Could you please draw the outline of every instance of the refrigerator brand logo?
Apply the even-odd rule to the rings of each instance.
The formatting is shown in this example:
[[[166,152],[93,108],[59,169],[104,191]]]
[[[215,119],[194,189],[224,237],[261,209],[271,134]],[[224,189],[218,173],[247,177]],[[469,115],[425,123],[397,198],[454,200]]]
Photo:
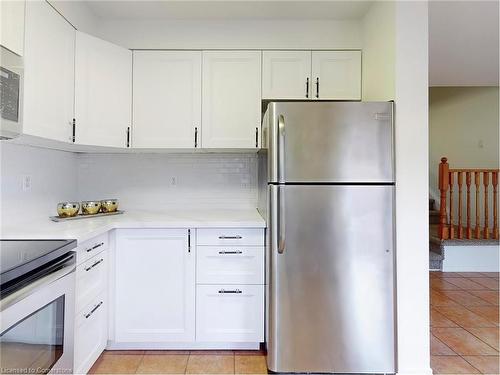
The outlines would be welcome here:
[[[376,113],[375,115],[375,119],[378,120],[386,121],[391,119],[391,115],[388,113]]]

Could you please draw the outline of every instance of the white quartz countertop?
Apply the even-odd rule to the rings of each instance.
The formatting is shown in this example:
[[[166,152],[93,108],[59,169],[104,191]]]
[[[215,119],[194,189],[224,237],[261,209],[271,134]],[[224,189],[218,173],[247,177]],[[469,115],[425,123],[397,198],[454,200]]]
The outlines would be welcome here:
[[[1,229],[1,238],[6,239],[75,239],[79,242],[87,240],[113,229],[128,228],[213,228],[221,227],[232,228],[263,228],[267,225],[256,209],[228,210],[191,210],[168,209],[161,211],[125,211],[125,214],[59,222],[53,222],[49,218],[29,221],[20,225],[9,226],[4,224]]]

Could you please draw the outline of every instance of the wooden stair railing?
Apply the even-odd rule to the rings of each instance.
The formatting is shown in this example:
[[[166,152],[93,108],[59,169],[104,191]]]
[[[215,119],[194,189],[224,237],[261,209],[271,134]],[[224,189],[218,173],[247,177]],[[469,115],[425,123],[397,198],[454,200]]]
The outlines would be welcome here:
[[[439,167],[440,211],[439,218],[438,235],[440,239],[499,239],[498,214],[498,181],[499,169],[450,169],[446,157],[442,157]],[[466,215],[464,221],[463,208],[463,186],[465,176],[466,196],[465,201]],[[493,216],[492,221],[489,216],[490,194],[490,185],[492,189],[492,210]],[[471,186],[475,191],[474,201],[474,208],[471,204]],[[455,205],[455,180],[458,187],[457,201]],[[473,215],[475,209],[475,222],[473,228],[471,223]],[[481,208],[483,215],[483,225],[481,228]],[[483,206],[481,207],[481,193],[483,197]],[[459,218],[454,218],[456,210]]]

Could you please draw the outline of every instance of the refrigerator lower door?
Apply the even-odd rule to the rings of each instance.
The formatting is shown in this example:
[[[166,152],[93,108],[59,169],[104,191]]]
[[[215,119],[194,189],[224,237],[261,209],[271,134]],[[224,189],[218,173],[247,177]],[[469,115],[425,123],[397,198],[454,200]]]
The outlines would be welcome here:
[[[270,224],[268,248],[269,271],[268,328],[268,368],[276,372],[376,373],[395,373],[395,349],[393,203],[394,186],[296,185],[270,185]]]

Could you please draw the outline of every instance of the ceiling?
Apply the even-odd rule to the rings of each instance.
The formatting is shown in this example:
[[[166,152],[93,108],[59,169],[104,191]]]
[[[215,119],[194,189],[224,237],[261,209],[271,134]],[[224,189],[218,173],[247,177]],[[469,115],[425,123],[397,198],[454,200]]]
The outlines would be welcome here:
[[[498,85],[499,75],[499,1],[432,1],[429,5],[429,78],[431,86],[483,86]]]
[[[132,1],[108,0],[100,1],[86,0],[85,2],[94,14],[102,18],[123,19],[235,19],[350,19],[361,18],[367,11],[371,3],[370,1],[319,1],[255,0],[251,1],[247,0],[216,1],[204,0],[166,0],[160,1],[138,0]]]

